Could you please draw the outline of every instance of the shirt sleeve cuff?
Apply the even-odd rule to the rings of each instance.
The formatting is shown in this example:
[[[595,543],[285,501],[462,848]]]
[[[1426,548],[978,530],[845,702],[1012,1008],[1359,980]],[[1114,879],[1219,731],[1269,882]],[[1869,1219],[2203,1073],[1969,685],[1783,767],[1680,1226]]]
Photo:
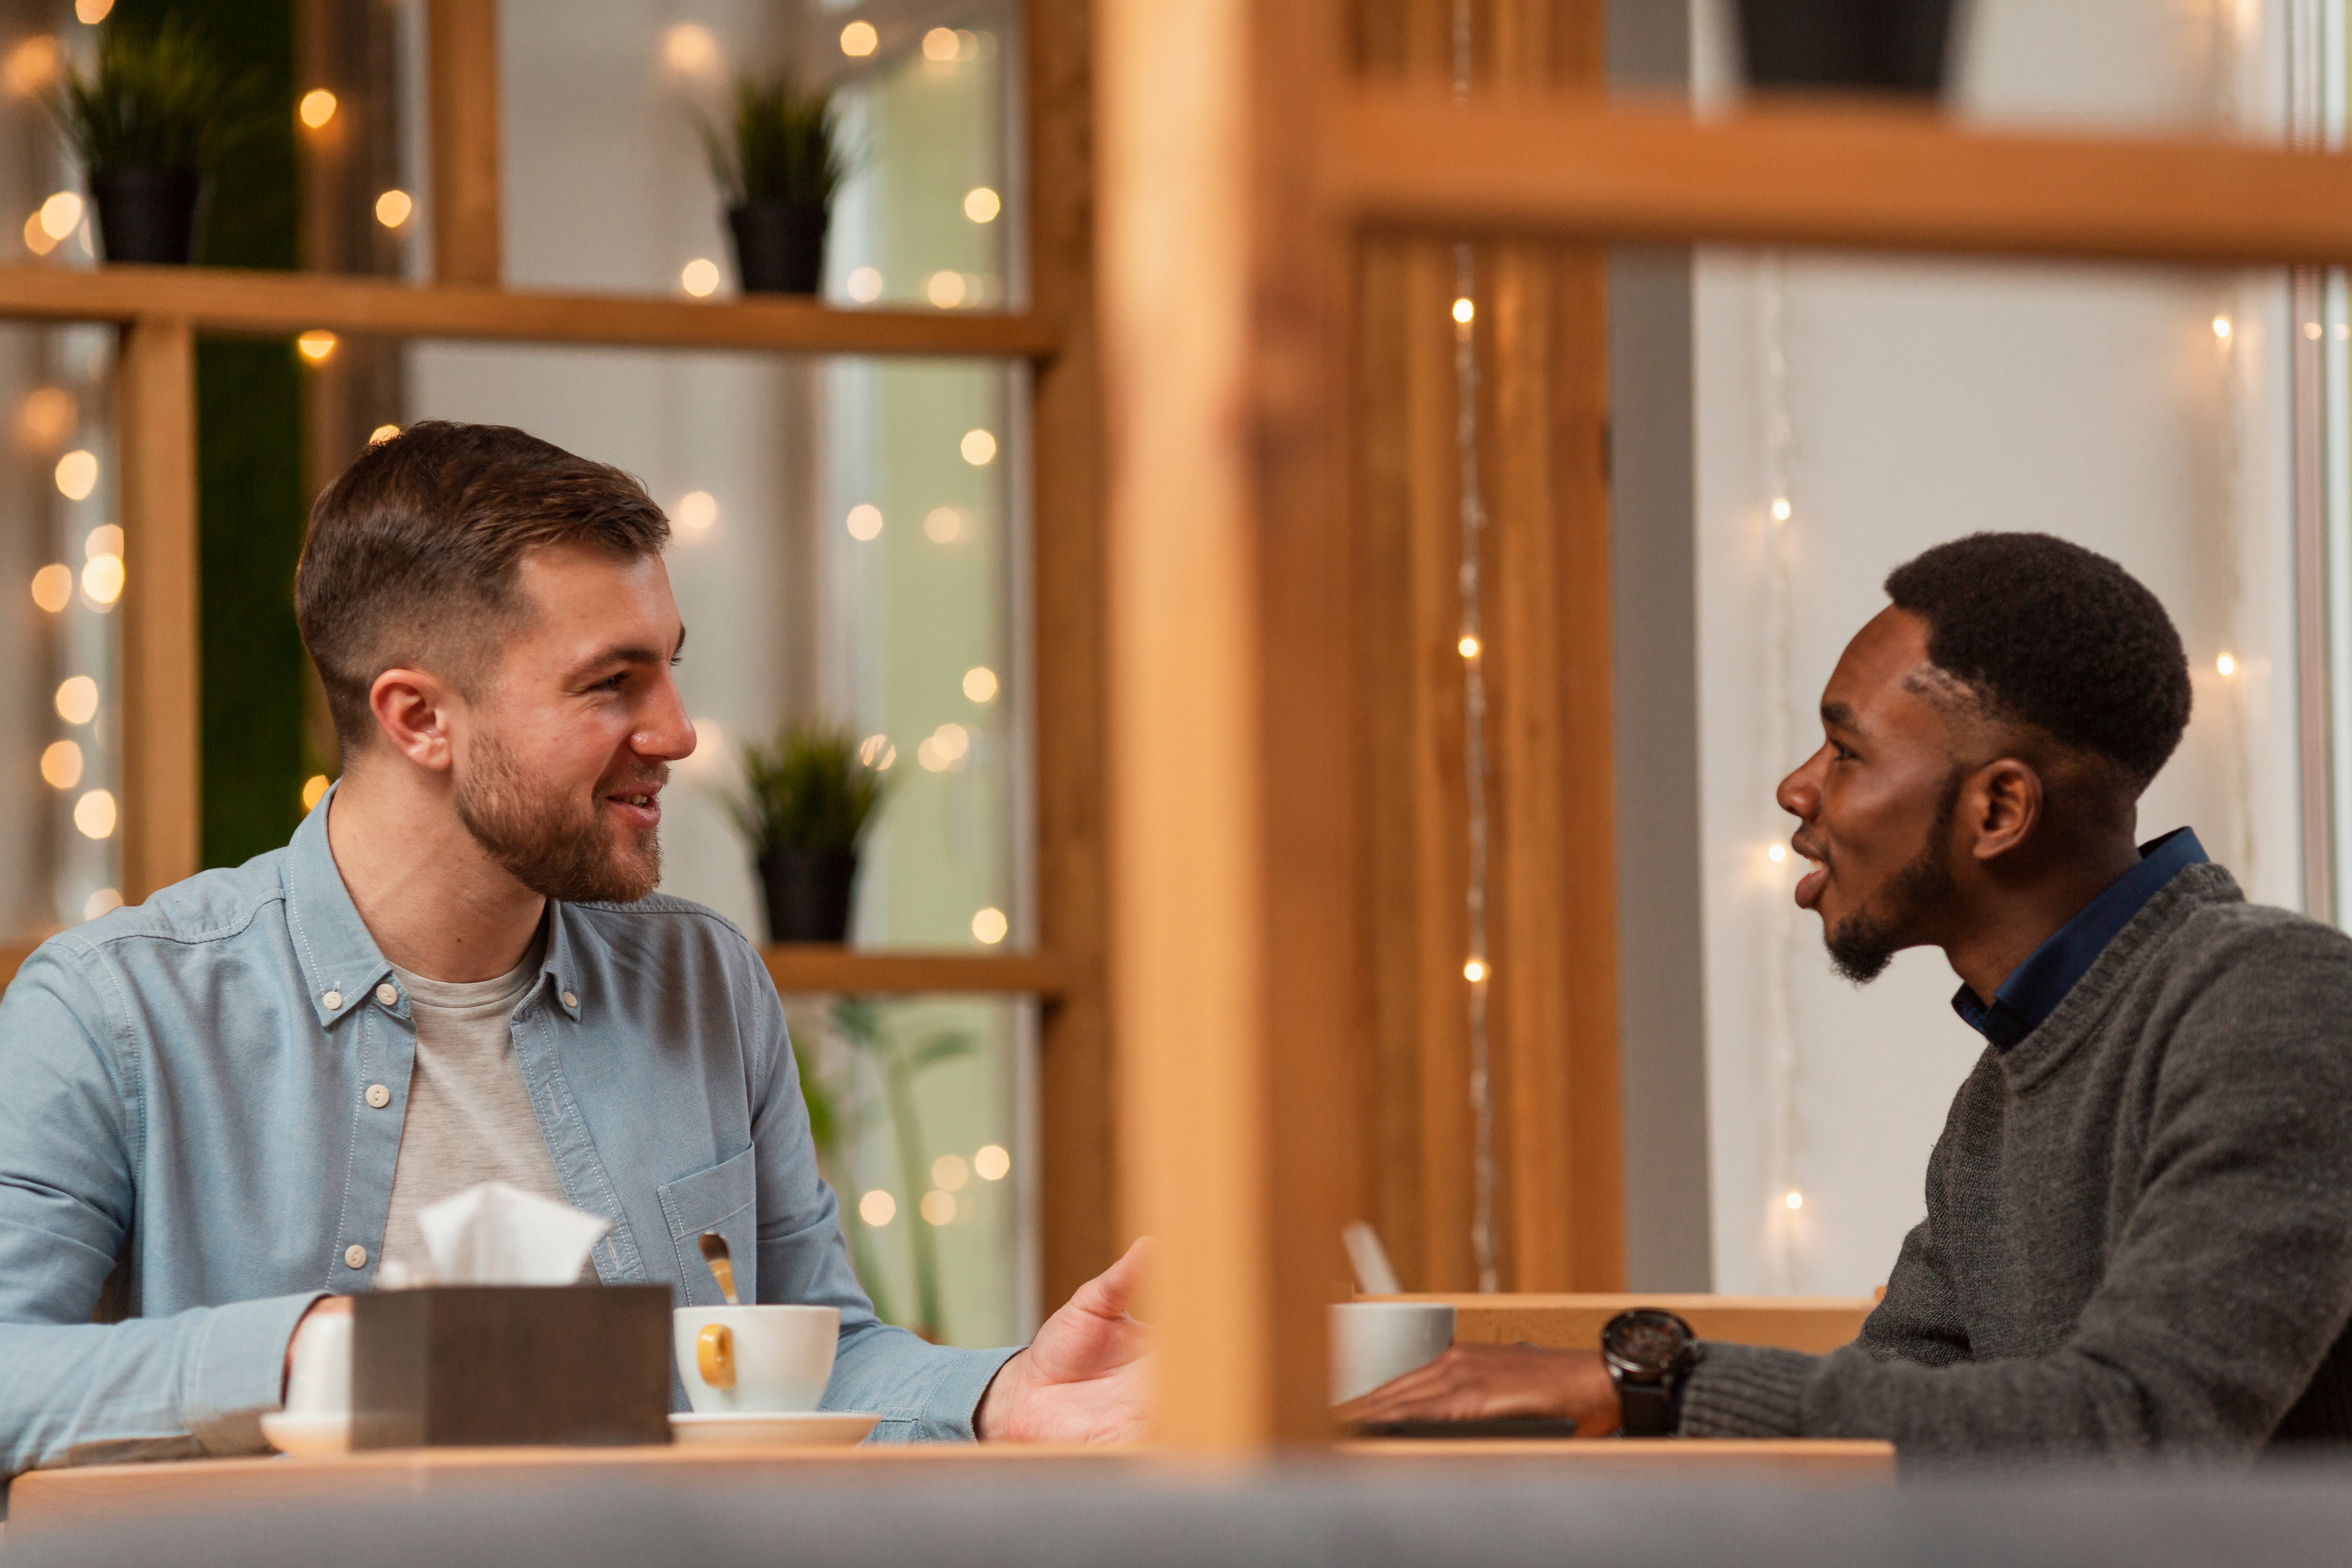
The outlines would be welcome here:
[[[257,1452],[267,1447],[259,1429],[259,1416],[282,1406],[286,1357],[292,1334],[306,1311],[325,1293],[309,1292],[229,1304],[212,1309],[199,1331],[186,1364],[183,1407],[190,1434],[212,1455]]]
[[[939,1372],[921,1404],[919,1417],[887,1417],[877,1425],[869,1440],[877,1444],[935,1441],[975,1441],[976,1436],[973,1424],[979,1404],[999,1369],[1021,1348],[1011,1347],[975,1351],[938,1349],[931,1352],[939,1361]]]
[[[1792,1437],[1802,1435],[1802,1394],[1819,1359],[1795,1351],[1708,1342],[1704,1358],[1691,1372],[1684,1390],[1679,1436],[1693,1437],[1736,1438]]]

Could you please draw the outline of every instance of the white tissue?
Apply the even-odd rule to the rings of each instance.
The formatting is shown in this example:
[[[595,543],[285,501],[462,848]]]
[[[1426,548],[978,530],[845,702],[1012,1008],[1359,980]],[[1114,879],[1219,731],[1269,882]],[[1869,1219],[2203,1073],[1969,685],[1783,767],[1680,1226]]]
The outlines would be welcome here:
[[[610,1221],[499,1182],[488,1181],[423,1208],[416,1215],[437,1282],[447,1284],[563,1285],[578,1281],[592,1251],[611,1226]]]

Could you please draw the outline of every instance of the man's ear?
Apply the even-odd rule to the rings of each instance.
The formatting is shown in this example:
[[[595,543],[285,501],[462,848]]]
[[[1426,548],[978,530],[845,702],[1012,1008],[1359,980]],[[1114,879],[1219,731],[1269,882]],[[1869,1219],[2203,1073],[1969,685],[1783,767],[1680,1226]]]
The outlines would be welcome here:
[[[2045,807],[2044,785],[2038,773],[2029,763],[2006,756],[1979,768],[1963,790],[1964,826],[1972,832],[1971,854],[1979,861],[1990,861],[2027,843],[2038,827]]]
[[[398,667],[381,673],[372,684],[369,695],[371,710],[387,744],[416,765],[433,771],[446,771],[453,764],[449,719],[458,699],[445,681],[427,672]]]

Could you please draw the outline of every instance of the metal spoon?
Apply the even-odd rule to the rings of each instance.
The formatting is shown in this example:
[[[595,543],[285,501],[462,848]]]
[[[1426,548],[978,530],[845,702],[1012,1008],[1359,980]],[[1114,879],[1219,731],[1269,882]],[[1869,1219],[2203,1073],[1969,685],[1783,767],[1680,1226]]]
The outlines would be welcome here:
[[[731,1306],[741,1306],[735,1285],[729,1246],[723,1237],[714,1231],[706,1231],[699,1236],[699,1248],[728,1304]]]

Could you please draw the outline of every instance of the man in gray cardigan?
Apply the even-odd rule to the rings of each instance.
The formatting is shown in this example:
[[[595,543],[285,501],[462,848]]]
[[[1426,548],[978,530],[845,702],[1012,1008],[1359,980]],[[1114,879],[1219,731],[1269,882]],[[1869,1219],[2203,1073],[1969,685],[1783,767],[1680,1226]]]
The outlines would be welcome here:
[[[2192,692],[2180,638],[2155,596],[2110,560],[2047,535],[1979,534],[1928,551],[1886,580],[1892,604],[1853,637],[1823,693],[1823,746],[1780,785],[1779,803],[1801,821],[1792,844],[1813,866],[1794,896],[1822,916],[1832,965],[1863,984],[1906,947],[1938,946],[1962,981],[1954,1006],[1989,1041],[1928,1162],[1926,1206],[1857,1342],[1824,1357],[1751,1345],[1676,1343],[1679,1320],[1654,1313],[1594,1352],[1464,1345],[1341,1412],[1358,1420],[1565,1414],[1589,1436],[1643,1428],[1694,1436],[1884,1437],[1910,1457],[2244,1455],[2272,1445],[2352,1436],[2352,939],[2284,910],[2252,906],[2186,828],[2136,845],[2137,800],[2184,732]]]

